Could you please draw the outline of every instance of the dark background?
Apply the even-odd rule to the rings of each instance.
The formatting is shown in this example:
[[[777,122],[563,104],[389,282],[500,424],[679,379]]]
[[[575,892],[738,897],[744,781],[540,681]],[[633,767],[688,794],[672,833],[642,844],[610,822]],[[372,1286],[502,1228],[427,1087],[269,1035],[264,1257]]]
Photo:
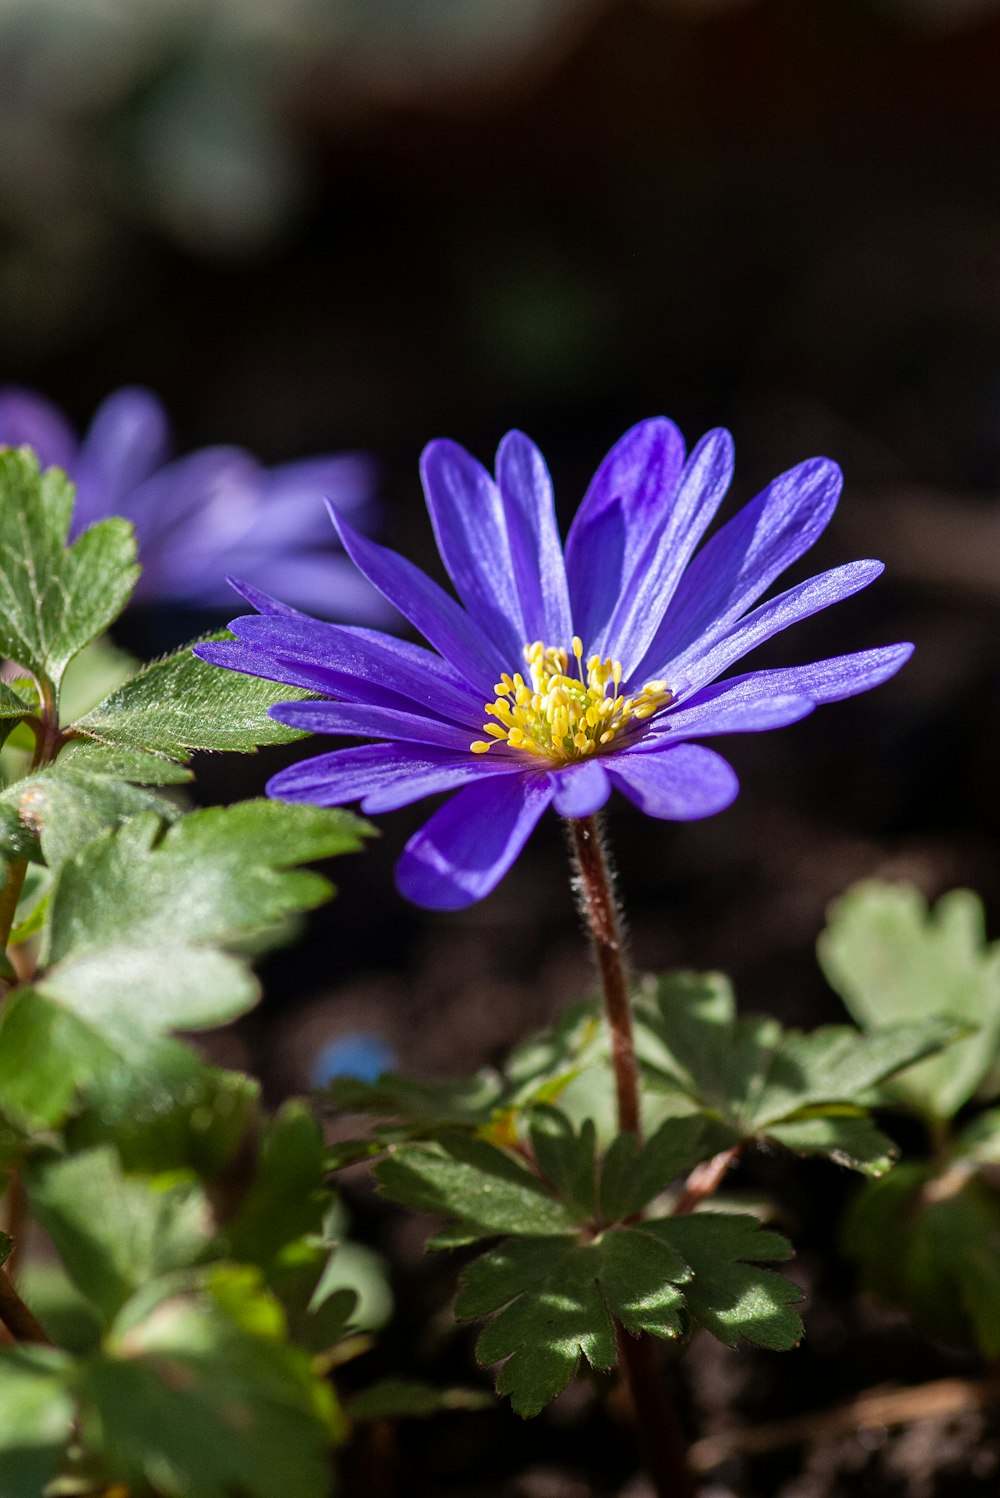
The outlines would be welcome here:
[[[436,566],[417,479],[417,455],[430,437],[449,434],[487,461],[508,426],[523,426],[547,453],[565,525],[601,455],[634,420],[665,411],[692,441],[708,426],[728,424],[737,439],[736,502],[800,459],[822,452],[841,462],[847,479],[840,513],[796,576],[865,554],[885,560],[888,574],[867,593],[780,636],[754,663],[790,663],[905,638],[918,643],[915,658],[892,684],[779,733],[724,744],[745,786],[735,808],[688,828],[650,822],[619,801],[610,814],[637,966],[720,966],[735,973],[744,1003],[804,1025],[839,1016],[811,955],[827,902],[855,879],[875,874],[914,879],[930,894],[969,882],[997,915],[998,616],[1000,599],[1000,11],[985,0],[687,0],[677,3],[552,0],[259,0],[259,4],[104,6],[31,0],[0,11],[0,378],[42,388],[81,425],[116,385],[146,382],[167,402],[182,446],[242,442],[270,462],[335,448],[368,448],[384,461],[385,539],[428,567]],[[410,1069],[458,1069],[490,1059],[590,983],[557,824],[544,825],[495,896],[460,917],[434,917],[405,907],[392,889],[391,863],[427,806],[385,817],[376,850],[336,872],[344,888],[298,946],[267,965],[267,1003],[219,1051],[263,1071],[274,1093],[305,1085],[322,1041],[358,1027],[385,1034]],[[279,754],[241,766],[205,765],[200,793],[221,799],[255,792]]]

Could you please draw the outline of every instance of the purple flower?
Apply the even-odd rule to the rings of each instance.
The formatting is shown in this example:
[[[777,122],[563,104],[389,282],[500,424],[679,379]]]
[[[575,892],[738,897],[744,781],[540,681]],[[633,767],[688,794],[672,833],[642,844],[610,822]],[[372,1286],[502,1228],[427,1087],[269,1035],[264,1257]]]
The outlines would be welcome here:
[[[270,795],[332,806],[358,800],[368,814],[388,811],[437,792],[456,792],[407,844],[396,871],[399,890],[415,903],[438,909],[463,908],[488,894],[508,870],[546,806],[569,818],[588,817],[618,788],[649,816],[673,820],[698,819],[724,810],[739,791],[735,772],[719,754],[690,740],[790,725],[821,704],[863,692],[892,676],[912,652],[908,643],[868,650],[801,666],[720,677],[769,636],[866,586],[884,569],[873,560],[839,566],[759,604],[772,582],[813,544],[833,514],[842,482],[838,467],[814,458],[781,475],[699,547],[733,476],[733,441],[723,429],[709,432],[686,460],[679,430],[663,418],[639,423],[618,442],[601,465],[561,546],[549,475],[539,450],[520,432],[508,433],[498,451],[496,479],[452,441],[432,441],[421,458],[423,483],[440,554],[461,604],[406,560],[358,535],[335,515],[344,548],[363,573],[428,640],[431,650],[369,630],[319,623],[240,584],[237,589],[261,613],[232,621],[235,641],[198,647],[203,659],[240,671],[295,685],[337,700],[288,702],[271,709],[278,720],[305,730],[381,740],[320,755],[280,772],[267,785]]]
[[[36,392],[8,386],[0,389],[0,446],[31,445],[44,466],[58,465],[68,472],[77,485],[74,534],[107,515],[122,515],[134,522],[143,569],[134,601],[213,609],[226,608],[232,597],[224,579],[235,571],[317,613],[371,623],[392,623],[394,614],[334,545],[322,500],[327,497],[366,528],[372,517],[373,464],[359,455],[327,455],[267,470],[242,448],[223,446],[204,448],[170,462],[171,433],[163,407],[152,393],[136,387],[115,391],[99,407],[82,442],[58,409]]]

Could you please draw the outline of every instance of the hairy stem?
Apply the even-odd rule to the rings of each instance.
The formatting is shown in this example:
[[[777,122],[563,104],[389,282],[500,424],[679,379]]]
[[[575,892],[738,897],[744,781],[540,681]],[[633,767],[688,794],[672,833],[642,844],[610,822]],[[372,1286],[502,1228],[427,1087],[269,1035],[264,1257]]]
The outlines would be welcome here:
[[[601,976],[610,1033],[620,1132],[632,1132],[641,1144],[640,1094],[628,984],[619,916],[613,892],[612,876],[596,817],[568,820],[579,883],[579,895]],[[616,1328],[619,1362],[630,1401],[639,1449],[658,1498],[694,1498],[695,1490],[686,1459],[686,1445],[680,1421],[665,1381],[659,1348],[649,1334],[633,1336],[620,1326]]]
[[[718,1190],[730,1168],[737,1161],[743,1147],[741,1142],[702,1162],[693,1169],[673,1210],[673,1215],[688,1215]]]
[[[628,988],[620,926],[609,867],[596,817],[569,820],[575,862],[579,877],[580,902],[589,930],[601,976],[610,1034],[620,1130],[634,1133],[641,1143],[641,1127],[638,1079]]]

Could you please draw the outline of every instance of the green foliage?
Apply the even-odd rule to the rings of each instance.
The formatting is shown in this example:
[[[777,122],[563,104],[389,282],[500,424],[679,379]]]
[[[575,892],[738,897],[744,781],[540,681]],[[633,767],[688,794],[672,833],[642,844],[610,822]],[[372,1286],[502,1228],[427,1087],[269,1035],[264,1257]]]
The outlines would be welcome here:
[[[455,1410],[477,1410],[489,1406],[492,1402],[489,1396],[480,1390],[461,1388],[440,1388],[415,1380],[393,1378],[380,1381],[350,1398],[346,1404],[346,1412],[353,1421],[392,1420],[408,1417],[423,1418],[442,1411]]]
[[[871,1088],[947,1044],[957,1033],[954,1024],[934,1017],[865,1034],[846,1026],[830,1026],[808,1033],[785,1030],[769,1016],[737,1017],[731,985],[722,974],[675,973],[660,979],[638,1003],[641,1055],[650,1088],[661,1092],[674,1108],[696,1109],[714,1122],[728,1145],[751,1140],[772,1140],[804,1153],[821,1153],[872,1176],[887,1170],[895,1148],[864,1114]]]
[[[188,648],[144,668],[73,724],[76,731],[106,745],[134,751],[155,753],[185,763],[193,749],[250,752],[260,745],[291,742],[304,735],[267,717],[267,708],[277,701],[293,700],[309,695],[298,689],[219,669],[195,657]],[[206,638],[232,638],[227,632]]]
[[[165,799],[109,774],[90,773],[84,768],[75,768],[81,757],[68,757],[17,781],[0,795],[0,806],[10,809],[23,825],[38,837],[39,855],[53,871],[68,858],[78,854],[105,829],[116,827],[145,811],[163,819],[173,821],[180,815],[179,810]],[[12,853],[21,851],[15,830]]]
[[[70,548],[66,546],[75,492],[63,473],[52,468],[40,476],[36,458],[25,449],[0,451],[0,654],[18,663],[42,682],[57,688],[70,660],[112,623],[128,600],[140,571],[135,564],[135,544],[130,523],[116,519],[102,521],[86,530]]]
[[[461,1319],[491,1317],[478,1339],[476,1353],[482,1365],[503,1361],[497,1377],[497,1391],[511,1396],[513,1406],[521,1415],[532,1416],[565,1387],[574,1374],[581,1355],[595,1369],[609,1369],[616,1363],[615,1320],[632,1332],[647,1331],[667,1339],[680,1336],[682,1296],[676,1286],[691,1278],[687,1265],[669,1245],[645,1227],[611,1229],[589,1243],[572,1237],[508,1238],[464,1269],[455,1313]]]
[[[950,1118],[983,1084],[995,1062],[1000,1042],[1000,943],[986,944],[982,902],[969,890],[955,890],[944,896],[932,910],[917,889],[872,881],[855,886],[833,905],[818,950],[823,973],[863,1028],[942,1015],[975,1032],[950,1047],[947,1052],[907,1071],[884,1091],[934,1121]]]
[[[32,1346],[9,1349],[0,1354],[0,1498],[36,1498],[54,1475],[71,1432],[74,1408],[66,1377],[69,1360],[55,1350]]]
[[[77,1373],[82,1441],[109,1478],[141,1491],[150,1487],[170,1498],[226,1498],[235,1489],[254,1498],[286,1498],[290,1491],[305,1498],[326,1498],[329,1488],[328,1446],[341,1427],[330,1387],[313,1372],[308,1356],[286,1342],[283,1312],[251,1268],[220,1265],[206,1272],[151,1287],[124,1307],[100,1353],[82,1362]]]
[[[773,1350],[786,1350],[800,1342],[803,1330],[799,1316],[788,1308],[802,1298],[800,1288],[777,1273],[758,1267],[761,1263],[789,1259],[792,1247],[781,1235],[761,1229],[756,1219],[747,1214],[705,1212],[683,1217],[673,1217],[648,1225],[679,1253],[692,1270],[691,1287],[684,1289],[688,1312],[695,1323],[701,1325],[728,1346],[737,1346],[742,1339]]]

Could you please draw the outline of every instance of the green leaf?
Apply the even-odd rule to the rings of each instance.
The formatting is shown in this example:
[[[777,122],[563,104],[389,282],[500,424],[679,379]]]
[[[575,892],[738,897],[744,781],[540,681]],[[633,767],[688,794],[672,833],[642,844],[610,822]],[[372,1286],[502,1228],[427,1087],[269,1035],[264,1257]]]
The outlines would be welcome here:
[[[66,1142],[72,1153],[106,1144],[113,1145],[126,1171],[152,1174],[176,1170],[193,1170],[205,1181],[216,1182],[254,1126],[259,1102],[259,1084],[245,1074],[210,1067],[186,1046],[171,1040],[163,1040],[152,1049],[141,1066],[113,1062],[79,1074],[79,1096],[75,1112],[65,1126]]]
[[[397,1146],[375,1169],[382,1192],[392,1200],[416,1210],[454,1217],[473,1238],[511,1232],[533,1236],[544,1236],[565,1231],[574,1225],[575,1216],[532,1175],[505,1153],[487,1142],[452,1132],[435,1144]]]
[[[589,1244],[572,1237],[508,1238],[464,1269],[455,1313],[461,1320],[492,1316],[478,1339],[476,1353],[481,1364],[504,1363],[497,1375],[497,1392],[510,1395],[514,1409],[524,1416],[534,1415],[563,1389],[575,1373],[581,1354],[595,1368],[608,1369],[616,1363],[615,1319],[631,1331],[647,1331],[667,1339],[680,1336],[682,1297],[676,1286],[690,1277],[684,1262],[662,1240],[640,1228],[614,1228]]]
[[[880,1176],[891,1167],[898,1151],[892,1140],[882,1133],[867,1115],[846,1113],[842,1115],[830,1114],[803,1118],[773,1125],[768,1130],[769,1137],[794,1152],[805,1155],[821,1154],[840,1164],[870,1176]]]
[[[70,660],[108,627],[126,604],[139,575],[131,524],[121,519],[104,520],[91,527],[68,549],[66,543],[73,506],[73,488],[63,472],[52,468],[40,476],[36,459],[25,449],[0,451],[0,653],[57,686]]]
[[[908,1164],[896,1168],[885,1179],[869,1185],[854,1203],[845,1222],[843,1241],[846,1252],[859,1264],[865,1288],[909,1309],[923,1328],[948,1342],[974,1345],[990,1360],[1000,1355],[1000,1194],[962,1161],[936,1174],[930,1165]]]
[[[19,1347],[0,1350],[0,1493],[3,1498],[38,1498],[46,1484],[53,1478],[72,1434],[74,1407],[68,1388],[69,1359],[55,1350],[37,1347]]]
[[[605,1222],[620,1221],[637,1213],[668,1187],[674,1178],[717,1152],[731,1142],[726,1134],[725,1138],[700,1115],[667,1119],[640,1150],[633,1133],[625,1133],[616,1137],[605,1156],[600,1177],[601,1218]]]
[[[159,796],[118,780],[76,769],[60,758],[55,764],[17,781],[0,795],[0,804],[12,808],[39,841],[41,852],[50,868],[55,868],[67,858],[74,856],[103,831],[117,826],[142,812],[152,812],[159,818],[174,821],[180,814],[177,808]]]
[[[398,1378],[387,1378],[363,1390],[351,1398],[346,1406],[348,1415],[355,1421],[380,1420],[393,1420],[401,1418],[425,1418],[442,1411],[460,1410],[469,1411],[487,1408],[493,1403],[491,1397],[480,1390],[461,1388],[440,1388],[420,1381]]]
[[[1000,1108],[992,1108],[978,1115],[962,1132],[957,1143],[957,1152],[964,1158],[977,1165],[1000,1165]]]
[[[341,1113],[367,1113],[412,1122],[436,1132],[442,1127],[480,1127],[488,1123],[503,1094],[502,1080],[497,1073],[484,1070],[469,1078],[422,1081],[387,1072],[373,1083],[350,1077],[336,1078],[328,1085],[325,1096],[332,1108]]]
[[[8,996],[0,1012],[0,1115],[29,1130],[42,1130],[62,1123],[80,1084],[114,1062],[115,1054],[107,1042],[70,1011],[30,988],[20,988]]]
[[[65,768],[111,779],[131,782],[140,785],[188,784],[193,778],[193,771],[163,756],[134,749],[102,744],[94,741],[71,740],[61,752],[58,763]]]
[[[50,1237],[73,1284],[109,1323],[134,1292],[162,1274],[192,1264],[209,1240],[209,1217],[204,1195],[195,1184],[172,1177],[126,1177],[112,1148],[100,1148],[54,1162],[32,1162],[25,1170],[25,1183],[33,1214]]]
[[[297,700],[310,695],[298,689],[221,669],[199,659],[188,648],[148,666],[74,723],[75,730],[105,744],[158,753],[185,763],[192,750],[253,751],[257,746],[292,742],[304,735],[268,717],[267,708],[279,701]],[[232,639],[230,632],[220,632],[207,639]]]
[[[912,1068],[892,1084],[891,1093],[924,1115],[939,1120],[949,1119],[975,1092],[995,1061],[1000,1043],[1000,943],[986,944],[982,904],[972,891],[955,890],[944,896],[932,910],[916,888],[870,881],[855,886],[832,907],[817,951],[824,973],[858,1023],[866,1028],[898,1020],[914,1021],[929,1016],[943,1016],[957,1024],[975,1026],[978,1033],[956,1043],[946,1053]]]
[[[242,1200],[238,1211],[227,1223],[221,1239],[226,1256],[267,1267],[287,1245],[306,1234],[319,1232],[332,1195],[325,1185],[326,1165],[322,1134],[317,1122],[303,1102],[290,1101],[268,1122],[262,1140],[253,1183]]]
[[[530,1140],[535,1159],[541,1174],[580,1221],[592,1219],[596,1212],[596,1132],[592,1121],[586,1119],[578,1133],[568,1118],[551,1105],[533,1109],[530,1118]]]
[[[737,1018],[729,982],[722,975],[677,973],[661,979],[651,1002],[641,1000],[636,1015],[643,1065],[651,1087],[662,1088],[672,1102],[701,1110],[714,1124],[716,1149],[744,1140],[769,1138],[809,1153],[825,1153],[842,1163],[867,1171],[885,1156],[890,1143],[873,1130],[843,1125],[842,1119],[860,1115],[873,1085],[952,1042],[957,1032],[954,1023],[934,1016],[866,1034],[847,1026],[828,1026],[809,1033],[786,1031],[772,1018],[756,1016]],[[790,1126],[808,1122],[808,1126],[790,1133]],[[824,1129],[817,1121],[824,1116],[830,1120]]]
[[[217,949],[265,934],[289,914],[318,905],[332,893],[328,882],[315,873],[289,869],[289,865],[357,848],[366,828],[350,814],[275,802],[250,802],[192,813],[160,836],[161,824],[152,815],[137,816],[63,864],[52,897],[43,961],[49,966],[35,987],[112,1041],[116,1049],[141,1055],[150,1037],[171,1029],[190,1029],[222,1023],[252,1006],[259,990],[244,962]]]
[[[171,1294],[156,1286],[125,1308],[109,1338],[105,1354],[86,1361],[80,1370],[81,1428],[87,1457],[101,1462],[109,1478],[141,1492],[149,1487],[168,1498],[228,1498],[237,1491],[252,1498],[327,1498],[330,1481],[329,1450],[339,1426],[330,1387],[311,1369],[309,1356],[286,1342],[284,1320],[278,1303],[261,1288],[254,1270],[218,1265],[189,1286],[181,1282]]]
[[[693,1271],[693,1280],[683,1289],[687,1307],[695,1321],[727,1345],[735,1348],[742,1339],[772,1350],[785,1350],[798,1344],[803,1334],[801,1319],[790,1307],[803,1297],[800,1288],[775,1272],[758,1267],[763,1262],[788,1259],[793,1251],[785,1238],[761,1228],[755,1219],[745,1214],[726,1214],[707,1211],[645,1223],[644,1228],[669,1243]]]

